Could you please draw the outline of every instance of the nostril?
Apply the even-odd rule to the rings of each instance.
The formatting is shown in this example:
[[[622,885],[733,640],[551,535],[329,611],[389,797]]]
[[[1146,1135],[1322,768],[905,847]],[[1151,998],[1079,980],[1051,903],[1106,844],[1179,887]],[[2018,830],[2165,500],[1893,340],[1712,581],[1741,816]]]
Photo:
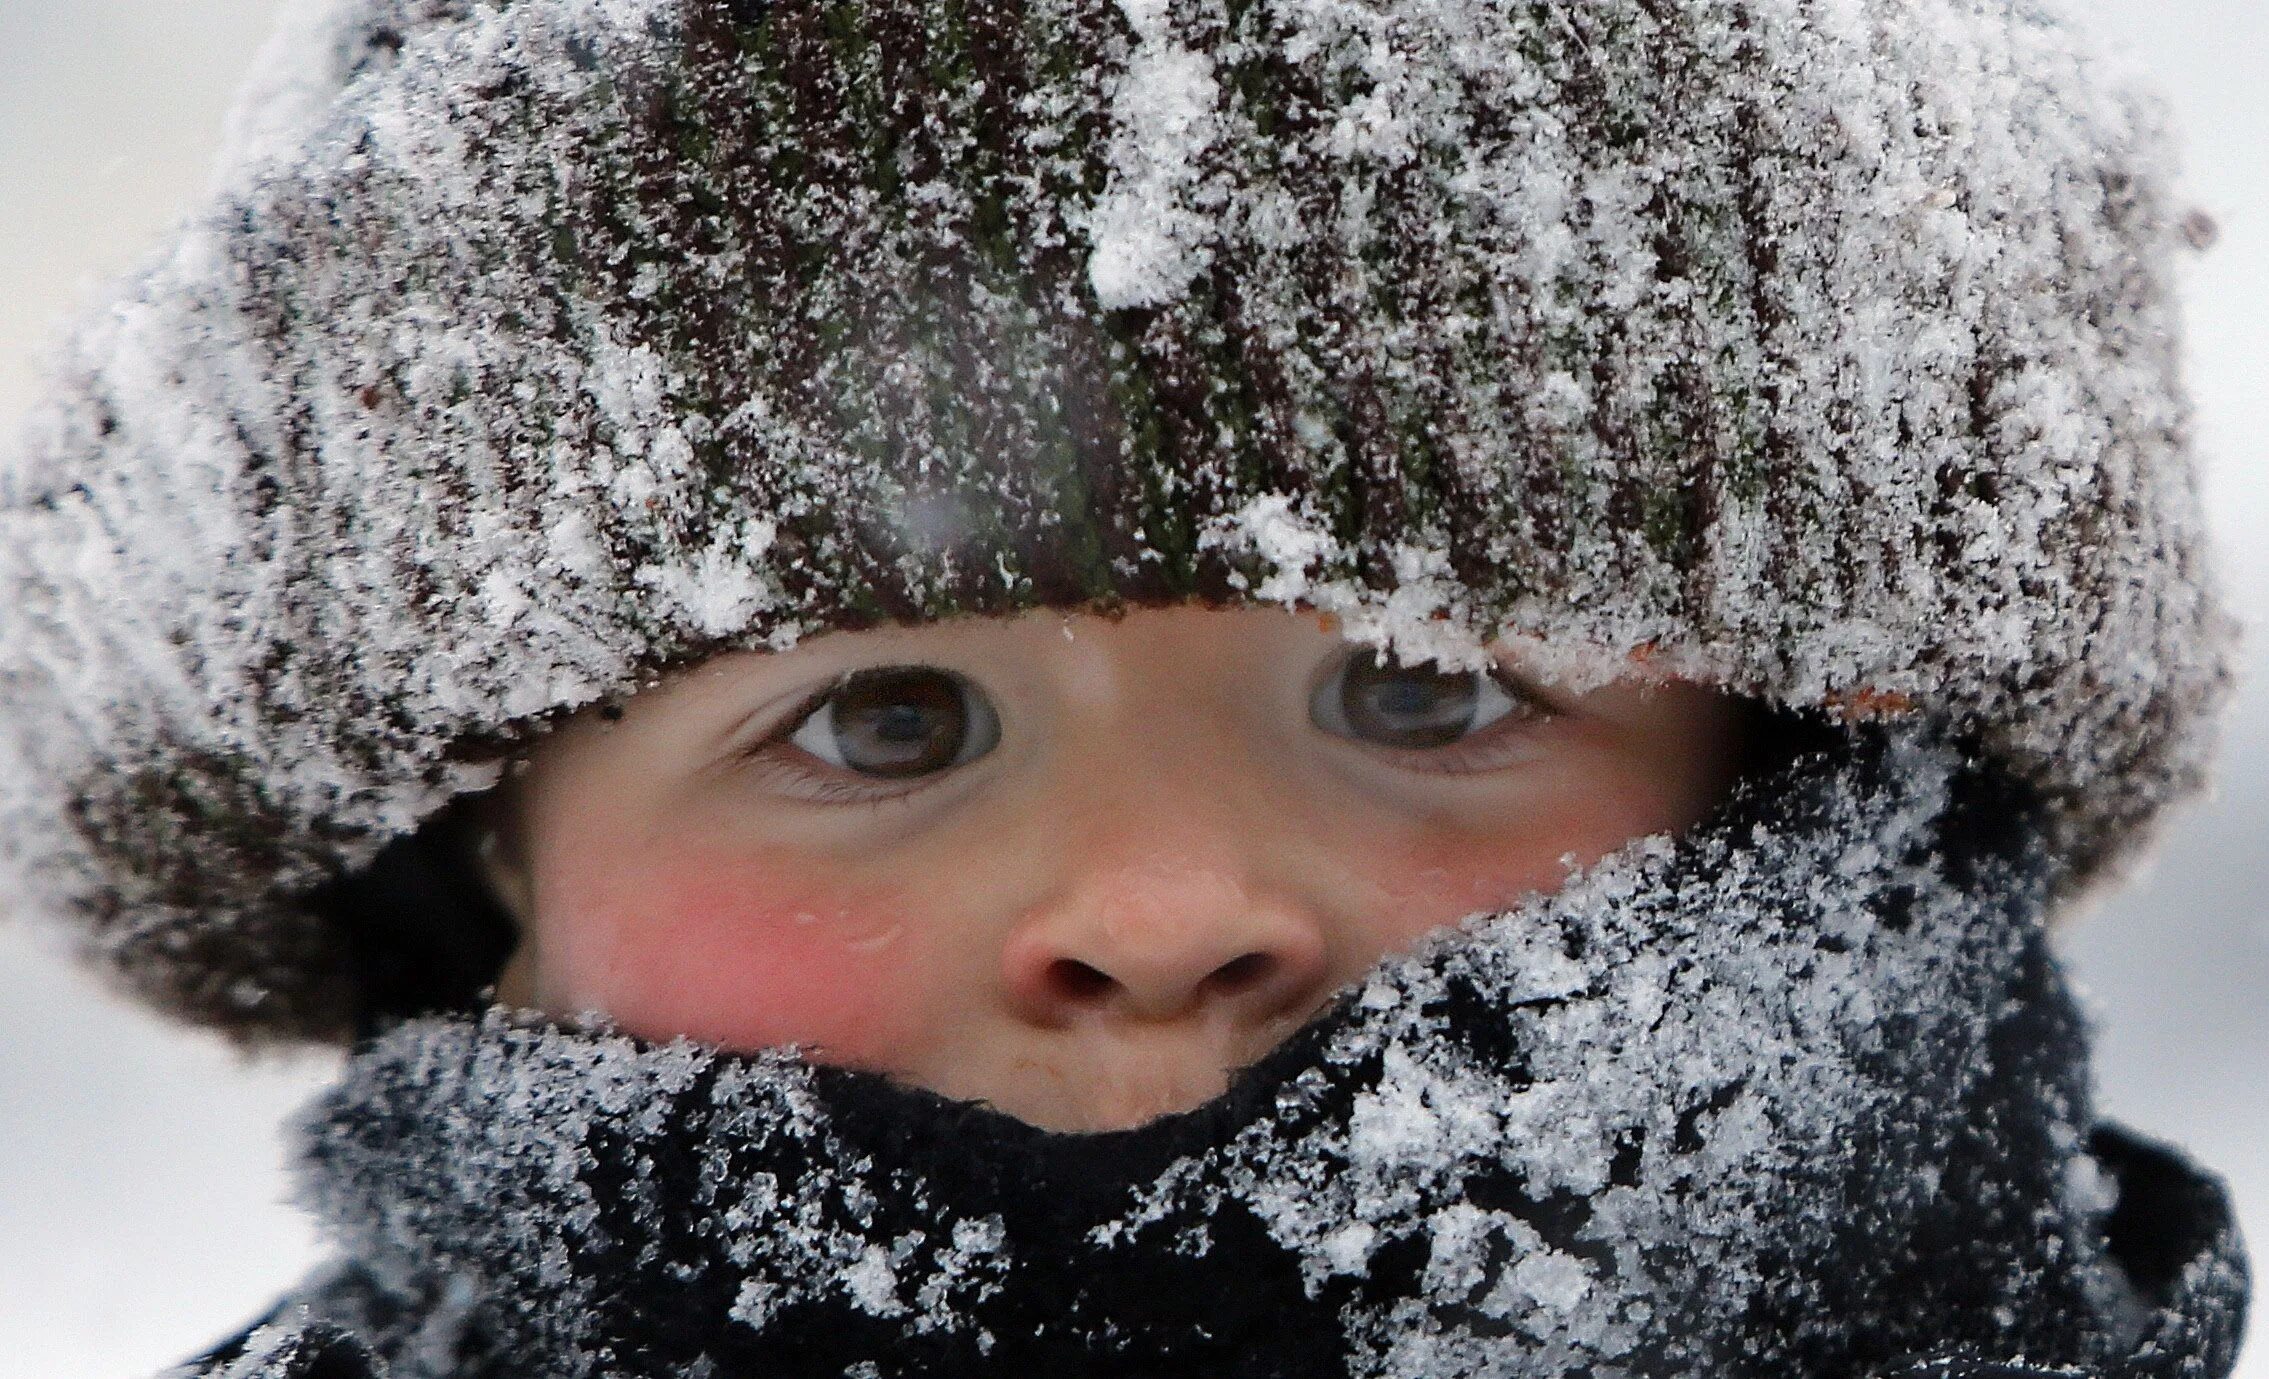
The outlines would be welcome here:
[[[1154,1020],[1179,1017],[1197,1005],[1218,1002],[1242,1002],[1257,993],[1292,989],[1287,977],[1297,970],[1297,962],[1280,952],[1255,949],[1210,968],[1180,961],[1148,965],[1133,961],[1122,971],[1061,954],[1049,959],[1028,975],[1021,989],[1032,1010],[1052,1019],[1112,1009]]]
[[[1266,953],[1255,952],[1242,955],[1221,965],[1205,980],[1216,992],[1225,996],[1239,994],[1262,984],[1272,976],[1277,965],[1275,959]]]
[[[1087,963],[1068,958],[1055,960],[1047,969],[1047,983],[1062,999],[1083,1004],[1099,1000],[1110,993],[1117,983],[1110,975]]]

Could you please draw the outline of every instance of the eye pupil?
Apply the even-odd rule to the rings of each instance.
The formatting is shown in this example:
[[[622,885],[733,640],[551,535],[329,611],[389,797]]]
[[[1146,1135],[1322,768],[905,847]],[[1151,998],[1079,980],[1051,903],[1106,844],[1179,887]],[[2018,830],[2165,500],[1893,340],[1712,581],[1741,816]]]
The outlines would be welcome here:
[[[1425,748],[1447,745],[1465,736],[1474,719],[1479,701],[1477,672],[1447,672],[1431,667],[1405,667],[1372,651],[1354,658],[1342,681],[1340,708],[1348,728],[1365,740],[1396,747]]]
[[[933,716],[923,710],[905,705],[892,705],[877,712],[874,716],[874,730],[879,737],[894,742],[919,742],[925,740],[934,726]]]
[[[831,702],[834,746],[847,766],[865,775],[895,778],[930,774],[956,762],[969,731],[969,717],[960,686],[953,677],[939,670],[890,668],[854,674],[836,691]]]

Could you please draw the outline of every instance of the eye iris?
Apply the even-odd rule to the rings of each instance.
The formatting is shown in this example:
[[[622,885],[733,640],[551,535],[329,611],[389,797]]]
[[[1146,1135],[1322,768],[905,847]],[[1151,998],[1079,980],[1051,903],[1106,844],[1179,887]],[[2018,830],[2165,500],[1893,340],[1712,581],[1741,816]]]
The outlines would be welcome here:
[[[845,763],[862,774],[895,778],[930,774],[956,762],[970,725],[959,687],[951,676],[935,670],[885,670],[854,675],[836,692],[832,707],[833,742]]]
[[[1406,667],[1371,652],[1354,659],[1342,681],[1341,709],[1350,730],[1367,740],[1398,747],[1425,748],[1446,745],[1464,736],[1475,718],[1478,702],[1478,675],[1474,672],[1447,672],[1427,667]]]

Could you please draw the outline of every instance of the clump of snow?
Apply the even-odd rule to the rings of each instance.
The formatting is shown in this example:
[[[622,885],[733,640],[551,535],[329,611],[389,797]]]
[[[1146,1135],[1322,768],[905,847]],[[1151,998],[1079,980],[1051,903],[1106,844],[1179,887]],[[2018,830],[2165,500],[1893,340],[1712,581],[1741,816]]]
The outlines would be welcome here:
[[[781,600],[768,572],[765,557],[777,531],[773,523],[751,518],[737,530],[700,549],[688,562],[643,566],[635,576],[637,583],[653,588],[672,601],[701,635],[720,639],[743,631]]]
[[[1476,629],[1467,594],[1450,573],[1446,552],[1438,545],[1400,544],[1391,554],[1394,581],[1384,590],[1342,574],[1351,554],[1293,494],[1269,493],[1254,497],[1236,511],[1211,520],[1198,535],[1198,550],[1218,549],[1257,560],[1269,571],[1257,584],[1236,573],[1230,579],[1256,600],[1331,614],[1346,638],[1392,653],[1407,664],[1435,662],[1452,669],[1475,669],[1489,664],[1488,638]]]
[[[1084,226],[1092,241],[1087,274],[1099,304],[1107,310],[1158,305],[1180,295],[1205,265],[1215,225],[1213,211],[1227,190],[1215,185],[1205,197],[1204,154],[1216,136],[1220,95],[1213,57],[1177,42],[1168,17],[1169,0],[1117,0],[1136,38],[1113,90],[1111,180],[1100,199],[1084,214]]]

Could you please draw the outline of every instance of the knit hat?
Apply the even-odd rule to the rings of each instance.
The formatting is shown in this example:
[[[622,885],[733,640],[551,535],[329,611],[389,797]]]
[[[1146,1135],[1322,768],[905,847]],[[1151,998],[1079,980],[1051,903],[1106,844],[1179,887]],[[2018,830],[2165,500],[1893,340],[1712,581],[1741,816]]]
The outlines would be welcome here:
[[[93,952],[165,1008],[251,1036],[334,1036],[352,1025],[359,979],[348,947],[307,898],[497,772],[549,720],[715,651],[899,619],[1188,600],[1304,603],[1403,653],[1456,655],[1483,636],[1519,635],[1592,668],[1634,657],[1781,705],[1934,717],[2041,800],[2068,885],[2103,869],[2199,774],[2227,630],[2203,582],[2170,276],[2183,235],[2155,104],[2111,82],[2062,17],[2033,0],[1370,0],[875,0],[334,0],[299,12],[255,79],[214,198],[74,339],[0,486],[0,866],[25,907],[76,921]]]

